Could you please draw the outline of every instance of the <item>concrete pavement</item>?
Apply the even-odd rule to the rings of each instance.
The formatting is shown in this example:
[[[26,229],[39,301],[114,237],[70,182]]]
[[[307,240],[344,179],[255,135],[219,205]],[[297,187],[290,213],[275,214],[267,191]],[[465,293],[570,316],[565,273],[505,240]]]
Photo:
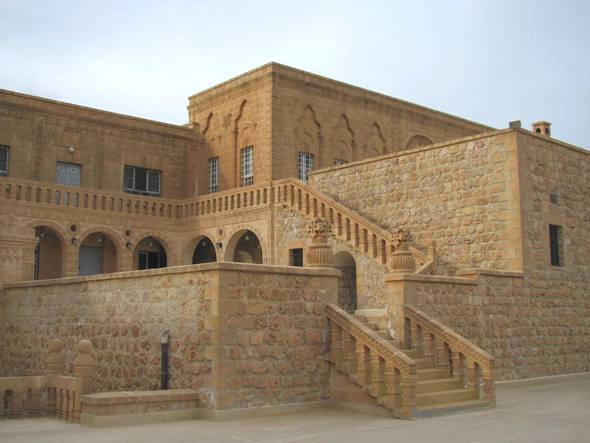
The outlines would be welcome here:
[[[186,442],[340,442],[367,442],[388,441],[400,443],[407,442],[536,442],[590,442],[590,373],[580,376],[551,379],[552,383],[535,385],[517,384],[497,385],[497,408],[489,410],[419,420],[409,421],[363,415],[329,409],[299,414],[226,422],[213,422],[201,420],[145,425],[94,429],[49,418],[0,420],[0,443],[42,442],[46,443],[127,442],[163,442],[167,443]]]

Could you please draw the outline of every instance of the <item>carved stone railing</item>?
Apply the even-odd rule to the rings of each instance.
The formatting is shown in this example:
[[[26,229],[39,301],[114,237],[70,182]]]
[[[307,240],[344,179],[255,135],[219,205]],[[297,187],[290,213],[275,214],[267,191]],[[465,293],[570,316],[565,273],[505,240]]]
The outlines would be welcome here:
[[[123,192],[107,192],[84,188],[63,186],[35,181],[19,180],[8,178],[0,178],[0,200],[18,203],[27,203],[48,207],[65,209],[70,208],[107,213],[118,213],[128,215],[150,216],[171,219],[177,217],[176,210],[176,201],[174,200],[128,194]]]
[[[200,216],[218,215],[241,210],[268,207],[273,201],[271,182],[266,184],[243,187],[233,189],[184,200],[178,202],[177,207],[178,218],[190,218]]]
[[[338,238],[347,243],[355,250],[386,265],[392,256],[392,233],[380,227],[357,213],[296,179],[288,178],[273,182],[274,194],[276,203],[284,205],[288,208],[295,210],[306,216],[319,217],[327,220],[331,224],[333,234]],[[427,273],[431,271],[434,260],[434,247],[429,248],[428,253],[424,254],[413,246],[408,247],[415,260],[418,273]]]
[[[405,344],[411,348],[422,348],[425,357],[434,359],[438,367],[448,368],[452,375],[462,377],[467,388],[477,391],[483,399],[495,404],[494,373],[494,360],[493,356],[420,310],[410,305],[405,305],[404,309],[406,321],[406,328],[410,331],[406,335],[408,343]],[[483,383],[483,392],[480,391],[480,375]]]
[[[15,377],[0,377],[0,417],[18,417],[27,416],[50,415],[66,420],[78,422],[81,414],[81,396],[92,392],[93,387],[92,378],[95,365],[95,361],[92,355],[92,346],[89,340],[81,340],[78,344],[78,353],[74,365],[74,376],[65,376],[58,373],[65,369],[65,358],[60,340],[53,340],[50,345],[47,363],[47,375]]]
[[[368,394],[377,399],[378,403],[392,411],[393,415],[400,418],[411,419],[416,405],[416,386],[417,376],[415,361],[342,309],[335,305],[329,303],[326,307],[326,313],[330,328],[330,350],[329,359],[336,369],[345,374],[356,384],[360,385]]]

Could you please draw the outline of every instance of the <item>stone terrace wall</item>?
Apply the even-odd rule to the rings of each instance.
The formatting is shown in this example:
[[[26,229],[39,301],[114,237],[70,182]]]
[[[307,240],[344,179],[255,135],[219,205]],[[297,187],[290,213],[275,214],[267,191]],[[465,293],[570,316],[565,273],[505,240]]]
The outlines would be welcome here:
[[[4,376],[36,375],[44,372],[47,347],[50,340],[56,338],[63,340],[67,354],[66,360],[71,371],[74,357],[73,351],[78,340],[85,338],[93,341],[98,364],[96,382],[99,391],[126,390],[150,390],[158,387],[160,378],[160,338],[164,330],[170,329],[172,337],[170,355],[171,388],[202,388],[209,383],[210,363],[203,356],[205,348],[211,341],[210,332],[206,330],[204,321],[211,311],[211,299],[215,289],[213,272],[201,270],[196,266],[182,268],[129,272],[106,275],[50,280],[7,285],[1,298],[1,307],[6,316],[6,322],[0,326],[4,351],[0,359],[0,373]]]
[[[437,274],[452,274],[458,269],[477,267],[489,269],[522,270],[522,258],[518,180],[515,133],[504,131],[461,140],[450,144],[439,145],[359,162],[311,174],[311,185],[388,230],[401,226],[409,230],[414,237],[418,247],[435,242],[439,259]]]
[[[165,328],[171,331],[170,359],[171,389],[190,388],[199,391],[199,407],[225,409],[297,403],[325,399],[328,394],[328,369],[324,361],[325,344],[322,340],[326,327],[323,311],[324,303],[337,301],[339,272],[335,270],[281,267],[227,263],[201,265],[22,283],[6,285],[0,296],[0,317],[6,319],[0,325],[0,376],[30,375],[43,373],[49,339],[62,338],[67,350],[71,350],[79,339],[88,338],[94,343],[98,365],[96,381],[99,391],[156,389],[160,384],[160,337]],[[74,354],[65,356],[71,372]]]
[[[415,305],[496,357],[496,380],[505,380],[590,371],[590,347],[587,310],[576,311],[572,297],[549,298],[535,295],[535,288],[529,288],[522,274],[484,271],[466,271],[461,273],[463,278],[449,278],[430,276],[405,276],[394,282],[390,282],[390,290],[404,290],[406,304]]]

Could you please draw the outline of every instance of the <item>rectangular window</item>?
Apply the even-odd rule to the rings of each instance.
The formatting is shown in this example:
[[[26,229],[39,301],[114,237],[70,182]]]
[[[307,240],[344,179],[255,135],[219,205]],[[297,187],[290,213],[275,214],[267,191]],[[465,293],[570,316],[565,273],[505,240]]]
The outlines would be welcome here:
[[[57,162],[56,175],[56,183],[59,184],[69,186],[80,186],[81,182],[81,165],[72,163],[64,162]]]
[[[306,152],[299,152],[298,157],[298,176],[299,180],[307,183],[308,181],[310,171],[313,169],[313,163],[314,157],[312,153]]]
[[[289,254],[290,252],[289,257],[290,265],[292,266],[303,267],[303,249],[301,248],[297,248],[295,249],[290,249]]]
[[[214,158],[209,158],[208,162],[209,180],[209,192],[214,193],[219,191],[219,157],[212,157]]]
[[[123,177],[123,191],[134,194],[154,196],[160,196],[161,192],[161,171],[148,169],[146,168],[125,165]]]
[[[563,233],[562,226],[556,225],[549,225],[550,244],[551,264],[553,266],[565,266],[564,254]]]
[[[242,149],[240,157],[241,161],[241,186],[248,186],[254,184],[253,169],[253,146],[249,146]]]
[[[339,159],[335,159],[334,161],[334,165],[337,166],[343,165],[347,163],[349,163],[345,160]]]
[[[8,174],[9,152],[10,150],[8,146],[0,145],[0,176],[7,176]]]

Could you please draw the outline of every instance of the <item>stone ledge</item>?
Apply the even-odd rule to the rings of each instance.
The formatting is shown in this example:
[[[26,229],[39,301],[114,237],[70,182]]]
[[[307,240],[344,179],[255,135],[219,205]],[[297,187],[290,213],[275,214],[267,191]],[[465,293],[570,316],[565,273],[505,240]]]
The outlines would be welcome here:
[[[147,424],[186,420],[190,420],[198,418],[198,412],[196,408],[190,409],[172,411],[165,411],[138,413],[134,414],[114,415],[100,416],[82,413],[80,419],[80,424],[89,427],[108,427]]]
[[[427,283],[444,283],[448,284],[471,285],[479,285],[478,281],[473,279],[467,278],[447,276],[439,276],[416,274],[390,274],[385,275],[384,280],[387,282],[392,282],[397,281],[404,282]]]
[[[83,404],[106,406],[109,405],[132,404],[136,403],[159,402],[199,400],[197,391],[190,389],[177,389],[175,390],[141,391],[127,391],[99,393],[84,395],[80,398]]]
[[[107,274],[100,274],[91,276],[77,277],[69,277],[54,279],[29,281],[4,284],[4,288],[21,288],[83,283],[95,281],[100,281],[124,279],[140,278],[152,276],[202,272],[217,270],[260,273],[270,273],[274,274],[324,276],[340,277],[340,271],[335,268],[313,267],[294,267],[271,265],[263,265],[229,262],[217,262],[197,265],[186,265],[155,269],[118,272]]]
[[[456,276],[464,276],[470,278],[479,278],[480,275],[487,276],[499,277],[512,278],[524,278],[524,273],[519,271],[488,270],[488,269],[473,268],[471,269],[466,269],[456,272]]]
[[[226,421],[253,418],[275,416],[296,413],[306,412],[323,409],[330,409],[331,405],[330,401],[317,401],[304,403],[270,406],[265,406],[250,408],[245,408],[221,410],[199,408],[197,414],[199,418],[214,421]]]

